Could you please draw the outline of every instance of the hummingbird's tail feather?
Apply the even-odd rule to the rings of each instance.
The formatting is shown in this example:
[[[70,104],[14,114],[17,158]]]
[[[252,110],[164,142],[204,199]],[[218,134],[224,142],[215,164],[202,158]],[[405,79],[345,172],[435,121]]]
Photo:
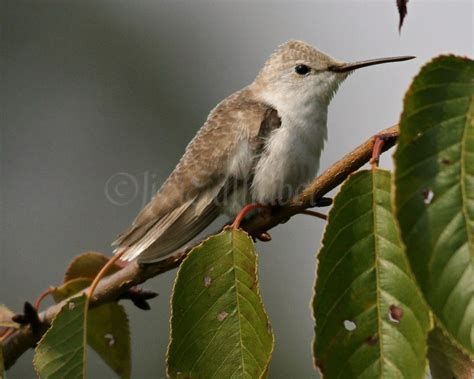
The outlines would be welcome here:
[[[130,244],[134,241],[138,240],[145,235],[148,230],[156,223],[156,220],[152,220],[144,225],[139,225],[133,224],[131,227],[119,234],[115,241],[112,244],[112,246],[117,247],[116,251],[121,250],[120,246],[126,246]]]
[[[192,214],[192,211],[185,213],[180,217],[157,239],[146,249],[142,251],[138,257],[138,261],[141,263],[150,263],[159,260],[178,249],[182,247],[196,236],[213,221],[214,221],[219,214],[217,208],[213,208],[211,209],[206,209],[206,211],[198,216]],[[153,229],[150,229],[150,234],[152,241],[154,238],[153,234]]]
[[[166,214],[160,218],[152,220],[144,224],[137,223],[129,229],[122,233],[114,243],[117,247],[116,251],[126,250],[126,253],[122,256],[122,260],[130,261],[134,259],[154,243],[154,241],[162,236],[174,223],[191,205],[194,199],[190,199],[179,207]]]
[[[218,185],[214,190],[204,191],[195,197],[186,201],[178,207],[167,213],[158,219],[142,224],[136,224],[131,228],[120,235],[116,242],[114,243],[117,247],[116,252],[125,251],[121,259],[123,260],[130,261],[137,258],[140,263],[150,263],[161,259],[187,243],[209,225],[219,214],[219,209],[216,203],[216,197],[223,185]]]

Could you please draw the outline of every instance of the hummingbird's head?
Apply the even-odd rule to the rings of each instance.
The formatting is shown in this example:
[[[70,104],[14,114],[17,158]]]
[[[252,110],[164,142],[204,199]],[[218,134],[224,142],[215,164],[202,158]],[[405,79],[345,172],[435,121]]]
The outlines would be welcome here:
[[[296,108],[303,106],[313,106],[326,107],[342,82],[350,73],[359,68],[377,64],[406,60],[415,57],[402,57],[386,58],[350,63],[340,61],[318,50],[305,42],[293,40],[282,45],[271,55],[258,75],[253,85],[256,90],[265,101],[279,109],[283,110],[287,107]]]

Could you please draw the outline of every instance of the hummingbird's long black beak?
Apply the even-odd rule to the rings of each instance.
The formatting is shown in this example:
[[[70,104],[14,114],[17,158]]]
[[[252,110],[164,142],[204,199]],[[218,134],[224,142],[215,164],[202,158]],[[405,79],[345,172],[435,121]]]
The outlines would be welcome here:
[[[393,57],[374,59],[368,60],[349,63],[339,64],[341,65],[335,65],[328,67],[328,70],[334,72],[346,72],[355,70],[364,67],[381,64],[387,63],[404,61],[414,59],[416,56],[400,56],[398,57]]]

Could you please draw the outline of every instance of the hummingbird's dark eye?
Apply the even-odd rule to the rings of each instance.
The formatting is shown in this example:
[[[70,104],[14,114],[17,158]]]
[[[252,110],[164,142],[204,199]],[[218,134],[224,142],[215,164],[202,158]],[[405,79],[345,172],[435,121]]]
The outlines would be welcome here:
[[[301,64],[295,66],[295,72],[298,74],[303,76],[306,75],[310,72],[310,68],[308,66]]]

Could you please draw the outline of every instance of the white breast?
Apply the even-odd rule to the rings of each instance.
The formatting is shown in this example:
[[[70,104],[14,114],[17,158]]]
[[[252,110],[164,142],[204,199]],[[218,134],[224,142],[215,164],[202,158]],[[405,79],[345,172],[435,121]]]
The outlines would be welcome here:
[[[263,153],[256,166],[254,178],[251,188],[251,193],[253,201],[261,203],[269,203],[282,202],[298,194],[310,180],[314,178],[319,167],[321,153],[327,136],[327,106],[316,109],[314,104],[302,104],[290,114],[281,114],[282,122],[281,127],[273,132],[268,139]]]

